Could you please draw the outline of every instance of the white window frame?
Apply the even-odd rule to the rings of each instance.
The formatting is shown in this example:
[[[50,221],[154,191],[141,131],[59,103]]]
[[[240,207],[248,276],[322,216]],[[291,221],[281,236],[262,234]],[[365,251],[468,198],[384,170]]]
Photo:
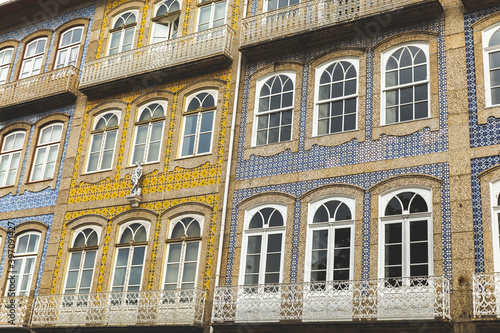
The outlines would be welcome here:
[[[139,161],[140,163],[147,164],[151,164],[160,162],[162,154],[163,138],[165,130],[165,124],[167,113],[167,109],[168,103],[164,100],[150,102],[144,105],[139,108],[136,117],[136,122],[134,126],[134,138],[130,156],[129,166],[135,165],[134,157],[135,153],[136,145],[137,141],[138,127],[144,125],[146,121],[139,122],[140,117],[144,109],[150,105],[155,104],[160,104],[164,109],[165,114],[163,118],[150,119],[148,125],[148,129],[145,148],[143,157],[143,161]],[[162,129],[160,140],[160,144],[158,156],[158,160],[150,161],[149,162],[144,160],[148,156],[149,148],[151,144],[151,133],[153,124],[158,122],[163,122]]]
[[[217,1],[200,1],[200,5],[197,12],[198,15],[196,23],[196,32],[205,31],[214,28],[214,19],[215,7],[216,5],[221,3],[225,3],[225,7],[224,22],[220,25],[217,26],[221,26],[225,24],[226,24],[227,18],[227,13],[228,7],[227,0],[221,0]],[[204,8],[208,8],[206,7],[210,6],[210,13],[209,26],[208,28],[203,30],[199,30],[200,21],[201,17],[201,10]]]
[[[396,189],[392,189],[381,194],[379,198],[379,224],[378,269],[378,274],[379,278],[388,279],[385,275],[385,225],[395,223],[402,223],[402,277],[405,283],[409,283],[410,273],[410,222],[417,220],[427,220],[428,254],[428,272],[427,276],[433,276],[434,272],[433,233],[432,189],[423,187],[403,187]],[[395,196],[404,192],[412,192],[421,196],[426,202],[428,208],[428,212],[422,213],[414,213],[404,212],[400,215],[384,216],[386,207],[390,200]]]
[[[158,25],[162,25],[161,24],[154,21],[152,21],[153,23],[151,32],[150,43],[151,44],[163,42],[177,37],[173,37],[172,38],[173,32],[173,27],[174,21],[180,18],[180,15],[172,15],[172,13],[168,12],[169,17],[165,18],[168,22],[168,34],[167,39],[166,37],[164,41],[154,42],[155,34]],[[153,16],[154,14],[156,18],[156,14],[159,9],[167,0],[157,3],[154,9]],[[180,10],[178,11],[182,10],[182,0],[176,0],[178,1]],[[177,31],[178,35],[176,36],[179,37],[179,31]]]
[[[381,54],[381,95],[380,126],[388,125],[392,125],[415,121],[431,118],[431,113],[430,68],[430,62],[429,43],[425,42],[411,42],[409,43],[399,44],[385,50]],[[386,100],[386,92],[407,87],[411,87],[423,84],[427,84],[428,117],[423,118],[387,123],[386,118],[386,109],[387,105]],[[426,57],[427,80],[418,81],[406,84],[401,85],[401,84],[386,88],[386,65],[391,55],[400,48],[408,47],[413,46],[422,49]]]
[[[254,147],[264,147],[271,144],[278,144],[293,141],[295,101],[297,88],[296,83],[296,73],[293,71],[287,71],[280,71],[271,73],[264,76],[258,79],[256,83],[255,99],[254,104],[253,124],[251,146]],[[259,105],[260,93],[263,86],[267,81],[269,79],[274,76],[278,76],[279,75],[286,75],[291,79],[294,86],[293,91],[292,105],[284,109],[275,109],[259,113]],[[285,111],[285,110],[291,109],[292,113],[290,136],[290,140],[284,141],[280,141],[273,143],[268,143],[260,145],[257,145],[258,119],[259,116]]]
[[[336,134],[354,131],[358,130],[359,108],[359,58],[355,57],[341,57],[324,63],[318,66],[315,71],[315,96],[314,98],[315,102],[313,120],[313,136],[320,136]],[[354,67],[356,71],[356,93],[353,95],[348,95],[336,98],[319,101],[319,94],[320,80],[322,75],[326,68],[335,63],[345,61],[351,63]],[[342,101],[346,99],[351,99],[356,97],[356,112],[355,129],[350,130],[332,133],[322,134],[318,134],[319,109],[319,105],[322,104],[334,101]],[[345,113],[344,115],[341,117],[345,117]]]
[[[77,57],[74,61],[74,65],[71,66],[76,67],[78,60],[81,45],[82,39],[83,41],[84,26],[75,26],[65,31],[61,34],[59,43],[57,51],[56,61],[54,65],[54,69],[62,68],[70,65],[70,56],[73,50],[77,48]],[[82,31],[80,39],[78,42],[72,43],[70,42],[68,45],[62,46],[63,38],[64,35],[79,29]],[[63,50],[68,50],[68,55],[62,66],[59,66],[59,61],[61,54]]]
[[[500,46],[496,46],[490,47],[488,45],[491,38],[496,31],[500,30],[500,22],[487,28],[482,31],[483,55],[484,80],[485,92],[485,97],[486,107],[491,107],[500,105],[500,104],[492,104],[491,85],[490,65],[489,58],[489,54],[493,52],[500,51]]]
[[[200,239],[198,240],[190,238],[183,239],[177,242],[176,241],[168,242],[166,250],[165,255],[163,274],[161,289],[162,288],[163,290],[166,282],[166,276],[169,253],[172,244],[181,244],[181,252],[180,256],[178,276],[177,281],[177,289],[181,289],[183,272],[184,272],[185,258],[187,244],[197,242],[199,243],[198,250],[194,285],[193,289],[197,288],[197,283],[199,271],[200,261],[201,248],[202,242],[201,238],[203,235],[204,218],[203,215],[193,214],[188,214],[177,217],[171,221],[170,225],[170,229],[168,235],[168,240],[172,239],[172,233],[175,227],[182,219],[187,218],[192,218],[196,220],[199,224],[200,228]],[[164,290],[170,290],[169,288]]]
[[[29,77],[43,73],[44,69],[44,65],[43,60],[47,46],[48,38],[46,37],[42,37],[34,40],[27,44],[25,48],[23,58],[21,64],[21,69],[19,75],[19,79],[23,79]],[[27,57],[27,53],[29,49],[29,48],[32,44],[40,42],[40,41],[44,40],[45,44],[43,52],[39,53],[35,53],[35,54],[29,57]],[[27,72],[24,71],[26,64],[27,61],[31,60],[36,61],[37,59],[41,59],[40,68],[36,70],[40,71],[39,72],[35,74],[33,74],[33,67]],[[25,73],[29,73],[26,76]]]
[[[112,24],[110,29],[113,30],[117,20],[125,15],[130,13],[134,14],[136,18],[135,25],[133,28],[133,32],[131,44],[131,51],[133,48],[135,40],[135,36],[137,24],[140,18],[139,15],[139,10],[129,10],[116,15],[113,19]],[[132,27],[128,27],[129,28],[125,29],[122,28],[119,30],[114,31],[109,33],[109,37],[107,54],[109,57],[111,50],[111,43],[113,34],[115,34],[119,33],[120,35],[120,40],[118,50],[118,52],[113,54],[118,54],[123,52],[123,46],[124,34],[125,30],[129,29]]]
[[[340,228],[350,228],[350,246],[349,275],[349,280],[354,280],[354,262],[355,228],[354,224],[355,218],[355,200],[352,196],[334,196],[322,197],[315,200],[309,204],[307,222],[307,231],[306,248],[305,265],[304,282],[311,282],[312,242],[313,244],[313,232],[319,230],[329,230],[328,239],[327,258],[328,262],[327,267],[327,273],[326,282],[333,281],[333,271],[334,257],[333,253],[334,235],[334,230]],[[317,211],[325,202],[333,201],[335,200],[339,201],[347,205],[351,212],[351,220],[332,221],[321,223],[313,223],[313,218]]]
[[[64,127],[64,123],[60,122],[54,122],[56,123],[51,123],[47,125],[40,128],[36,146],[35,151],[34,157],[30,174],[30,182],[42,181],[46,180],[53,179],[56,172],[56,168],[58,159],[60,146],[63,136]],[[59,125],[61,128],[61,136],[58,141],[50,141],[46,143],[41,144],[40,141],[42,137],[42,133],[46,128],[50,127],[54,127]],[[48,162],[49,151],[51,147],[55,147],[53,146],[57,146],[56,158],[54,162],[54,169],[51,177],[45,178],[44,176]],[[46,148],[46,153],[42,166],[41,177],[43,178],[33,180],[34,174],[34,170],[37,165],[36,163],[39,152],[42,148]]]
[[[14,180],[14,184],[6,184],[9,172],[11,170],[18,170],[21,162],[22,152],[24,146],[24,142],[26,138],[26,131],[15,131],[8,134],[3,137],[2,144],[0,152],[0,162],[4,156],[8,156],[8,163],[7,161],[8,168],[6,171],[4,178],[0,178],[0,188],[2,187],[11,186],[15,185],[15,179]],[[14,149],[6,151],[4,150],[5,148],[6,139],[11,136],[15,136],[22,133],[23,137],[23,143],[20,149]],[[12,157],[17,153],[19,153],[19,160],[15,169],[12,168]],[[15,178],[17,177],[17,171],[15,173]]]
[[[107,111],[102,113],[96,117],[94,119],[91,132],[95,131],[95,127],[101,118],[108,114],[112,114],[116,116],[118,120],[118,124],[116,129],[108,130],[107,128],[97,133],[91,133],[90,144],[88,148],[87,161],[85,169],[87,174],[93,173],[110,170],[113,168],[114,157],[118,136],[118,132],[120,124],[120,111],[111,110],[113,111]],[[112,157],[111,164],[110,168],[104,169],[102,167],[102,161],[104,150],[105,143],[107,138],[107,133],[112,131],[116,131],[116,135],[115,142],[113,145],[113,152]],[[95,135],[99,133],[103,133],[97,166],[97,170],[89,171],[90,157],[91,151],[95,136]]]
[[[258,283],[259,285],[264,284],[267,248],[268,235],[282,234],[279,280],[281,284],[283,280],[286,235],[287,215],[287,208],[285,205],[274,203],[270,203],[268,204],[264,204],[253,207],[245,211],[244,225],[243,238],[241,252],[241,258],[239,280],[239,285],[245,285],[246,264],[248,245],[248,240],[249,236],[260,235],[262,236],[261,241],[261,246]],[[255,214],[265,208],[272,208],[278,210],[281,214],[283,218],[283,226],[275,227],[269,227],[265,225],[261,228],[257,229],[249,229],[249,225],[252,218]]]
[[[4,82],[0,81],[0,85],[4,84],[9,82],[10,77],[9,76],[9,70],[12,63],[13,58],[14,54],[14,48],[12,47],[7,47],[0,50],[0,59],[4,62],[0,62],[0,74],[5,71],[6,75],[5,80]],[[6,51],[11,51],[10,59],[6,62],[5,55]]]

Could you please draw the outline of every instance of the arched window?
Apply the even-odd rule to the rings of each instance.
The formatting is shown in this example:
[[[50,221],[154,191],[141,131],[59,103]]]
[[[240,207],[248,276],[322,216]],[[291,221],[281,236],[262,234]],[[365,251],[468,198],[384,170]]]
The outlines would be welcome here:
[[[107,112],[95,118],[94,123],[89,151],[89,155],[87,167],[87,172],[102,171],[111,169],[113,164],[114,151],[116,143],[116,139],[119,125],[119,112]]]
[[[317,99],[316,103],[317,113],[317,127],[313,134],[318,135],[330,134],[357,129],[357,97],[358,93],[357,80],[357,68],[359,65],[359,59],[345,59],[321,66],[317,70]]]
[[[312,215],[309,218],[306,263],[306,274],[305,279],[312,282],[349,280],[353,280],[353,266],[354,258],[353,254],[354,242],[354,200],[346,198],[329,198],[314,202],[310,206],[310,211]]]
[[[243,245],[240,283],[246,285],[281,283],[283,275],[283,258],[285,238],[285,227],[286,207],[279,205],[267,205],[264,207],[260,207],[249,210],[246,214]]]
[[[416,43],[411,45],[403,46],[392,52],[383,53],[384,79],[383,91],[385,110],[383,124],[388,124],[414,120],[429,117],[429,93],[428,44],[420,43]]]
[[[297,0],[267,0],[266,3],[266,11],[269,11],[274,10],[280,8],[286,7],[292,5],[297,4],[301,1]]]
[[[187,106],[183,122],[183,131],[180,156],[182,157],[205,154],[211,152],[213,132],[216,108],[216,101],[217,91],[213,90],[199,93],[187,99]]]
[[[141,287],[147,245],[148,233],[147,229],[148,225],[144,222],[133,221],[121,226],[119,240],[116,246],[115,266],[113,275],[111,292],[139,291]]]
[[[64,292],[66,294],[85,294],[90,293],[94,271],[96,263],[96,257],[99,240],[99,231],[92,227],[83,227],[75,230],[73,239],[70,250],[70,257]]]
[[[128,11],[115,18],[114,21],[113,27],[110,31],[111,33],[109,50],[108,55],[111,55],[127,51],[132,49],[137,19],[138,11]]]
[[[21,131],[16,131],[4,136],[0,153],[0,187],[14,185],[18,169],[23,146],[24,146],[25,132]]]
[[[63,124],[61,123],[53,123],[42,128],[40,131],[33,164],[30,181],[39,181],[53,178],[54,174],[54,170],[56,163],[62,134]]]
[[[15,296],[29,296],[34,277],[34,273],[37,260],[37,256],[39,249],[41,235],[40,232],[30,231],[17,236],[14,256],[11,268],[10,268],[9,273],[10,279],[9,286],[6,290],[5,294],[9,293],[9,295],[15,294]],[[13,283],[14,288],[11,287]]]
[[[11,63],[12,62],[13,48],[7,48],[0,50],[0,85],[8,82],[8,75]]]
[[[199,216],[184,216],[173,221],[170,236],[167,241],[166,270],[164,280],[164,289],[192,289],[196,287],[196,282],[201,241],[202,224],[203,218]]]
[[[139,109],[136,125],[135,135],[131,165],[137,161],[147,163],[158,162],[160,158],[160,151],[162,142],[163,132],[167,103],[163,101],[150,103]]]
[[[292,118],[294,102],[294,87],[295,73],[287,73],[272,76],[264,82],[258,82],[258,95],[256,105],[257,110],[255,123],[256,125],[256,132],[255,145],[262,145],[291,140],[292,126]]]
[[[485,74],[486,106],[500,105],[500,27],[498,24],[493,27],[483,31],[484,54],[483,52]]]
[[[83,31],[83,27],[75,27],[68,30],[62,34],[60,39],[59,46],[57,54],[55,67],[56,69],[61,68],[67,66],[76,66],[79,54]]]
[[[415,277],[433,275],[432,239],[431,194],[430,190],[422,189],[402,189],[382,196],[380,203],[381,214],[380,245],[380,272],[382,277],[388,278]],[[399,285],[399,282],[392,282]]]
[[[42,73],[42,63],[47,40],[46,36],[42,38],[39,38],[27,44],[22,62],[20,76],[19,78],[21,79]]]
[[[207,4],[199,7],[198,18],[198,26],[197,31],[201,31],[217,27],[222,25],[225,23],[226,9],[226,1],[204,1],[202,0],[201,3],[207,2]]]
[[[181,8],[179,0],[168,0],[163,2],[156,5],[155,16],[152,21],[153,21],[152,43],[156,43],[168,40],[177,37],[179,28],[179,16]]]

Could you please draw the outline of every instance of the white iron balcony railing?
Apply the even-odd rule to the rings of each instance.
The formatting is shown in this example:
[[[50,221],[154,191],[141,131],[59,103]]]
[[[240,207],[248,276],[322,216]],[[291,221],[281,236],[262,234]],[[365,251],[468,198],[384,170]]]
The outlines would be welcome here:
[[[118,79],[146,73],[164,69],[217,55],[224,55],[231,57],[234,32],[228,25],[223,25],[215,28],[177,38],[163,42],[153,44],[117,54],[100,58],[96,60],[85,63],[82,75],[81,84],[82,88]]]
[[[434,318],[450,319],[450,291],[449,280],[443,277],[436,276],[432,277],[421,277],[390,279],[382,279],[351,281],[338,281],[322,283],[273,284],[253,286],[228,286],[216,287],[214,298],[213,313],[213,323],[234,322],[270,322],[284,320],[300,320],[304,322],[327,321],[351,321],[357,319],[402,320],[410,319],[415,320],[436,319]]]
[[[339,24],[349,21],[383,13],[392,12],[409,5],[417,5],[421,3],[428,3],[428,0],[315,0],[303,2],[243,19],[240,45],[243,47],[249,45],[282,37],[292,34],[301,33]]]
[[[205,308],[206,291],[195,289],[174,289],[174,290],[98,293],[86,294],[60,295],[45,295],[36,297],[32,320],[32,327],[57,326],[127,326],[139,324],[148,325],[202,325]]]
[[[78,79],[80,71],[72,66],[68,66],[62,68],[36,75],[9,83],[0,85],[0,108],[4,108],[19,104],[30,102],[56,95],[66,93],[76,96],[78,87]]]
[[[473,276],[473,299],[474,315],[475,317],[486,316],[500,316],[500,273],[475,273]]]
[[[2,327],[19,327],[28,326],[33,302],[33,299],[29,297],[0,297],[0,331]]]

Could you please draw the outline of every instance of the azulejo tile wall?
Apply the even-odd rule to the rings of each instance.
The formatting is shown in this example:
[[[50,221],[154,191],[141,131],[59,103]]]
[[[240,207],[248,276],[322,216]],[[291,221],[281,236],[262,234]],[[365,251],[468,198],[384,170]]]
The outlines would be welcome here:
[[[387,33],[340,43],[313,50],[284,57],[269,59],[261,62],[249,64],[246,68],[241,119],[236,179],[240,180],[335,167],[361,163],[414,156],[446,151],[448,146],[448,128],[446,80],[446,62],[444,36],[444,21],[440,19],[432,22],[399,29]],[[284,61],[296,61],[307,64],[309,60],[333,50],[346,48],[348,47],[362,47],[368,50],[367,58],[366,115],[366,126],[365,131],[366,141],[362,142],[355,140],[336,146],[323,146],[315,145],[309,150],[304,149],[306,136],[311,136],[306,131],[306,121],[308,117],[312,117],[312,110],[307,110],[306,103],[308,94],[313,93],[314,87],[308,87],[310,65],[305,65],[303,71],[303,78],[301,83],[302,87],[298,153],[287,150],[273,156],[265,157],[252,155],[249,159],[244,160],[244,147],[248,114],[249,99],[250,87],[250,75],[260,68],[272,63]],[[404,32],[421,30],[437,32],[438,52],[439,102],[439,131],[431,131],[427,128],[406,136],[383,136],[378,140],[372,140],[372,128],[379,125],[373,123],[373,53],[372,48],[381,41],[391,36]]]
[[[477,93],[476,86],[476,71],[474,51],[474,42],[472,25],[483,17],[495,12],[500,11],[500,6],[496,7],[483,10],[470,12],[464,15],[465,29],[466,60],[467,68],[467,81],[468,93],[469,115],[470,141],[470,148],[476,147],[500,144],[500,136],[497,129],[500,128],[500,118],[496,118],[490,117],[486,124],[478,124],[478,117]]]
[[[44,269],[46,253],[47,253],[48,243],[53,220],[53,214],[48,214],[46,215],[42,215],[25,217],[21,218],[16,218],[5,220],[0,220],[0,226],[6,229],[13,226],[17,226],[24,222],[34,221],[41,222],[45,224],[49,227],[47,231],[45,240],[39,245],[43,247],[39,254],[41,258],[40,266],[37,277],[35,295],[38,294],[39,289],[43,270]],[[2,256],[1,260],[0,269],[0,276],[2,273],[3,269],[6,265],[7,246],[5,246]]]
[[[64,242],[66,234],[68,222],[78,217],[90,214],[97,214],[105,217],[109,220],[106,230],[103,230],[103,254],[100,265],[97,292],[101,292],[104,278],[106,273],[105,266],[109,254],[109,246],[112,241],[110,237],[112,230],[112,220],[118,215],[131,209],[129,205],[121,205],[101,208],[73,211],[66,213],[60,239],[54,271],[52,279],[51,292],[53,295],[56,291],[56,285],[59,274],[64,274],[61,270],[61,261],[64,247],[68,245]],[[160,215],[168,209],[177,205],[188,202],[198,202],[206,204],[212,207],[212,213],[209,225],[209,232],[207,236],[207,242],[206,261],[203,278],[203,288],[208,289],[209,287],[213,256],[213,252],[216,224],[216,215],[218,207],[218,195],[214,194],[207,194],[209,195],[195,196],[143,203],[138,208],[146,209]],[[147,290],[154,290],[153,277],[156,269],[161,269],[162,263],[156,260],[163,257],[158,252],[159,244],[165,240],[160,239],[161,220],[159,217],[156,221],[153,244],[149,245],[153,247]]]
[[[299,243],[299,232],[305,232],[305,222],[300,220],[301,212],[301,203],[299,197],[310,190],[329,184],[349,184],[358,186],[365,189],[363,220],[362,279],[369,278],[370,264],[370,255],[377,255],[370,252],[370,222],[371,200],[369,190],[371,186],[391,177],[410,174],[420,174],[433,176],[442,180],[441,191],[441,205],[442,221],[432,221],[442,225],[443,274],[450,279],[452,273],[451,258],[451,241],[449,175],[449,169],[448,164],[442,163],[382,171],[314,180],[278,185],[239,190],[234,193],[227,264],[226,271],[226,285],[231,285],[233,277],[233,271],[235,259],[236,237],[238,210],[238,206],[241,201],[255,194],[273,191],[277,191],[289,194],[297,197],[294,214],[290,281],[295,283],[297,276],[297,271],[303,269],[298,263]]]

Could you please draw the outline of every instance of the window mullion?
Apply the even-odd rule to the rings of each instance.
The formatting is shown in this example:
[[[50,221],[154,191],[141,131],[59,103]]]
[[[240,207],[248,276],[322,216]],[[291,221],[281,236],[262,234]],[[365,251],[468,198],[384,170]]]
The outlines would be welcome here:
[[[266,231],[263,231],[262,236],[261,252],[261,256],[259,266],[259,276],[258,283],[260,284],[264,284],[265,282],[265,278],[266,272],[265,270],[267,258],[267,253],[268,235]]]
[[[187,248],[186,242],[183,241],[181,247],[181,251],[179,261],[179,268],[177,284],[177,288],[181,288],[182,284],[182,279],[184,268],[185,258],[186,246]]]
[[[409,222],[407,217],[405,217],[404,216],[402,225],[403,237],[403,247],[402,245],[403,253],[403,257],[405,261],[405,263],[403,266],[403,277],[409,277],[410,275],[410,237]]]
[[[199,154],[199,140],[201,128],[202,117],[202,113],[200,111],[197,116],[197,120],[195,136],[194,147],[193,154],[195,155]]]
[[[333,281],[334,273],[334,263],[335,265],[334,258],[334,242],[335,228],[331,225],[327,227],[328,233],[327,254],[327,278],[326,276],[327,281]]]

